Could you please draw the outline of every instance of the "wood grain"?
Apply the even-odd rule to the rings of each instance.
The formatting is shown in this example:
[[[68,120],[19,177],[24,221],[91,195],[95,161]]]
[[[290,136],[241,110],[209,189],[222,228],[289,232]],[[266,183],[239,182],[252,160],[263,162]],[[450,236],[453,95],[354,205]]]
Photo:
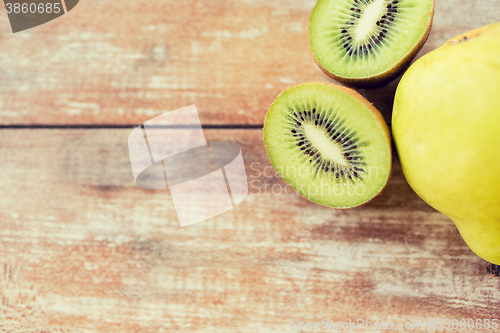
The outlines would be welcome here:
[[[467,248],[451,221],[422,202],[406,184],[398,163],[386,191],[369,204],[352,210],[337,211],[316,205],[295,194],[279,194],[285,185],[272,171],[264,150],[261,130],[205,130],[207,140],[236,142],[242,148],[251,192],[245,201],[231,211],[210,220],[183,228],[179,226],[169,191],[143,190],[134,185],[126,143],[131,129],[62,130],[1,130],[0,135],[0,254],[0,326],[4,332],[290,332],[290,319],[302,321],[365,319],[376,321],[412,322],[451,318],[491,319],[499,316],[500,280],[485,272],[485,263]]]
[[[159,114],[188,105],[197,104],[203,124],[262,124],[265,113],[276,96],[283,90],[293,85],[308,81],[331,81],[314,63],[310,54],[308,39],[308,20],[316,0],[252,0],[216,0],[206,1],[144,0],[98,1],[82,0],[71,12],[56,20],[23,32],[12,34],[6,15],[0,16],[0,122],[4,125],[103,124],[139,124]],[[436,0],[435,19],[430,37],[420,55],[432,50],[451,37],[477,27],[500,20],[500,6],[497,0]],[[393,96],[398,80],[384,88],[372,91],[361,91],[389,120],[392,107]]]
[[[307,81],[330,81],[311,60],[306,29],[315,0],[218,0],[204,1],[142,0],[102,1],[81,0],[77,7],[59,19],[20,33],[12,34],[6,14],[0,17],[0,125],[27,129],[0,129],[0,332],[299,332],[290,328],[290,320],[306,321],[367,319],[372,321],[411,322],[451,319],[500,319],[500,280],[485,272],[485,263],[468,249],[450,220],[421,201],[407,184],[397,163],[388,188],[368,205],[340,212],[315,205],[291,191],[273,171],[264,149],[261,129],[205,130],[207,141],[231,141],[241,146],[246,165],[250,194],[241,205],[215,218],[181,229],[169,191],[138,189],[133,180],[126,139],[133,128],[107,129],[98,127],[136,125],[164,112],[196,103],[203,125],[260,126],[269,106],[282,89]],[[450,37],[498,20],[500,12],[499,0],[437,0],[432,32],[419,57],[435,48]],[[393,99],[398,80],[381,89],[360,91],[390,120]],[[52,125],[91,125],[96,129],[29,129]]]

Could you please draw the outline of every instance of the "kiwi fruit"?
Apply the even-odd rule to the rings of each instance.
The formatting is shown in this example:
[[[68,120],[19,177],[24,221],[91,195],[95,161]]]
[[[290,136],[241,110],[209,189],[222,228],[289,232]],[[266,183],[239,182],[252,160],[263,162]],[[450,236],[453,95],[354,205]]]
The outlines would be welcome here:
[[[431,29],[434,10],[434,0],[319,0],[316,5],[311,15],[309,28],[309,39],[312,53],[317,64],[324,72],[338,81],[348,86],[360,88],[375,88],[385,85],[407,69],[413,59],[426,41]]]
[[[277,97],[267,113],[264,125],[264,138],[266,149],[272,165],[280,176],[295,190],[310,201],[329,207],[343,209],[358,206],[369,201],[383,190],[388,181],[392,166],[392,152],[389,128],[379,111],[363,97],[354,90],[329,83],[312,82],[298,85],[283,92]]]

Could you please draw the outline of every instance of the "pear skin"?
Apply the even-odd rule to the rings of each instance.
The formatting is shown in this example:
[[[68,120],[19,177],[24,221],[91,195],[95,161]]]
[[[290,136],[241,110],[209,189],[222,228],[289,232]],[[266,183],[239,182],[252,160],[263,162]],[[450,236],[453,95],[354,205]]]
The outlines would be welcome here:
[[[451,218],[468,246],[480,257],[493,264],[500,265],[500,23],[496,23],[453,38],[437,49],[427,54],[415,62],[404,75],[396,91],[392,121],[392,132],[405,177],[416,193],[431,206]]]

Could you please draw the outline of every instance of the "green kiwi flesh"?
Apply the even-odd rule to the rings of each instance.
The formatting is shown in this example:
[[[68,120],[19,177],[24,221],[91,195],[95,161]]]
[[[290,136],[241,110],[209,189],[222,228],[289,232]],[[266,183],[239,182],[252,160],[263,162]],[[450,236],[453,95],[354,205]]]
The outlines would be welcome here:
[[[352,89],[325,83],[314,82],[303,84],[290,88],[279,95],[271,106],[266,116],[264,127],[264,138],[266,149],[272,165],[283,179],[300,194],[309,200],[322,205],[334,208],[350,208],[366,203],[382,191],[388,181],[392,166],[392,156],[390,136],[388,127],[380,113],[365,99]]]
[[[375,88],[390,82],[409,66],[411,61],[426,41],[431,29],[434,10],[434,0],[318,0],[310,18],[309,39],[312,53],[316,62],[325,73],[348,86],[364,88]]]

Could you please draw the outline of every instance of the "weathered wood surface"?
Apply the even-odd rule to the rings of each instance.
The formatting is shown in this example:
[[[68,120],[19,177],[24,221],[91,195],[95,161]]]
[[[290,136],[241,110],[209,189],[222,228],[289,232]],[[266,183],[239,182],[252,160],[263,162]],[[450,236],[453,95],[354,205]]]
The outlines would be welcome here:
[[[138,189],[133,180],[127,149],[127,137],[132,129],[4,129],[0,130],[0,332],[290,332],[290,320],[308,321],[361,319],[412,322],[451,319],[491,319],[500,315],[500,280],[485,273],[484,262],[468,249],[450,220],[429,207],[412,192],[396,163],[393,177],[383,194],[364,206],[348,211],[335,211],[311,203],[292,192],[273,173],[264,150],[261,130],[205,130],[207,141],[233,141],[241,146],[247,169],[250,196],[234,210],[196,225],[180,229],[170,192]],[[0,126],[65,125],[135,125],[170,110],[196,103],[203,125],[262,125],[266,110],[281,90],[306,81],[330,81],[312,61],[307,40],[307,24],[315,0],[112,1],[81,0],[77,7],[59,19],[21,33],[12,34],[5,13],[0,15]],[[436,0],[435,22],[429,40],[419,55],[426,53],[456,34],[500,20],[499,0],[454,1]],[[378,107],[389,121],[397,80],[382,89],[360,92]]]
[[[24,32],[12,34],[5,14],[0,15],[0,124],[138,124],[157,115],[186,105],[197,104],[203,124],[262,124],[265,113],[278,93],[293,85],[308,81],[330,81],[313,62],[308,45],[308,20],[316,0],[212,0],[208,1],[190,0],[119,0],[81,0],[77,7],[59,19]],[[498,21],[500,16],[499,0],[436,0],[435,20],[430,37],[420,55],[433,49],[451,37],[482,25]],[[388,120],[397,80],[387,87],[373,91],[361,91],[365,96],[381,110]]]
[[[429,207],[414,194],[405,181],[398,163],[386,191],[370,203],[357,209],[337,211],[316,205],[297,195],[278,194],[285,184],[274,176],[264,150],[261,130],[205,130],[207,140],[236,142],[241,147],[247,168],[250,194],[245,201],[231,211],[202,223],[180,229],[169,191],[144,190],[135,186],[130,168],[127,139],[131,129],[7,130],[0,131],[0,299],[0,326],[4,332],[292,332],[288,323],[294,318],[303,321],[364,319],[409,322],[451,318],[499,318],[500,280],[485,273],[484,263],[467,248],[450,220]]]

